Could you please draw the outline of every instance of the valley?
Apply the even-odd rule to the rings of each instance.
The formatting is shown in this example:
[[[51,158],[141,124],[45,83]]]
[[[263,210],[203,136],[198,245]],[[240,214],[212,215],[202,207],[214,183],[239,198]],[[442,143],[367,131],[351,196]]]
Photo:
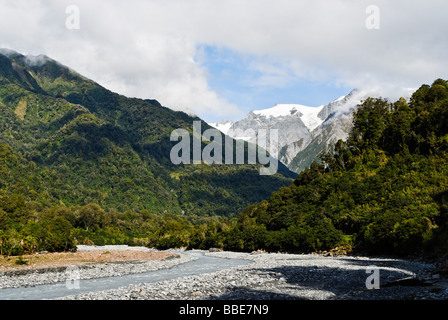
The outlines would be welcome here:
[[[219,248],[227,251],[248,252],[259,250],[305,254],[333,250],[346,254],[387,255],[442,260],[446,258],[447,220],[446,210],[447,171],[447,113],[448,85],[445,79],[437,79],[430,85],[424,84],[407,99],[403,97],[396,101],[372,97],[356,90],[319,108],[296,105],[278,105],[270,109],[254,111],[245,118],[228,126],[228,130],[278,130],[279,148],[274,152],[281,160],[273,172],[262,174],[268,162],[248,160],[256,144],[220,132],[202,120],[160,105],[157,101],[123,97],[108,90],[48,57],[30,58],[12,51],[0,55],[0,216],[0,254],[7,256],[21,256],[38,252],[71,252],[81,245],[120,245],[143,246],[162,250],[173,248],[200,249]],[[196,150],[205,150],[209,159],[194,159]],[[244,163],[219,163],[219,159],[233,159],[244,158]],[[173,161],[173,153],[192,162]],[[181,142],[171,136],[174,131],[184,136]],[[218,148],[224,141],[234,148]]]

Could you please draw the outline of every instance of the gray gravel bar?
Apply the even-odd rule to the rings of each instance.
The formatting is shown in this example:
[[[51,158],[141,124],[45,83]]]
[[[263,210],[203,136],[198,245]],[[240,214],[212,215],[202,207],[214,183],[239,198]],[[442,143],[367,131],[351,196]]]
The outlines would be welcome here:
[[[106,263],[97,265],[77,266],[76,279],[92,279],[110,277],[118,277],[129,274],[133,274],[170,268],[174,266],[192,261],[196,259],[194,256],[186,255],[181,255],[177,258],[138,262],[124,262]],[[47,268],[35,270],[30,270],[6,272],[0,272],[0,289],[25,287],[30,286],[34,286],[46,284],[52,284],[67,281],[68,273],[67,267],[57,267],[55,268]],[[79,246],[78,251],[89,250],[126,250],[147,251],[151,249],[143,247],[129,247],[121,246],[103,246],[99,247],[93,246]],[[177,253],[176,249],[168,252]]]
[[[404,299],[425,300],[448,300],[448,283],[434,273],[434,265],[425,263],[395,259],[365,257],[343,256],[334,257],[315,254],[247,253],[225,252],[213,252],[201,251],[207,256],[231,259],[249,259],[252,263],[210,273],[181,277],[160,282],[134,284],[116,289],[67,296],[62,299],[77,300],[288,300],[292,299],[309,300],[400,300]],[[373,275],[373,270],[377,270],[379,278],[379,289],[368,289],[366,283],[369,276]]]

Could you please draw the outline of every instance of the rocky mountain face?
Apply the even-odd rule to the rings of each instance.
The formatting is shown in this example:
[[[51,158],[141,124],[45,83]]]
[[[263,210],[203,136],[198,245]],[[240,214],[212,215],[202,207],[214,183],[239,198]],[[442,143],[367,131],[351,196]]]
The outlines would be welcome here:
[[[326,105],[314,107],[292,104],[280,104],[268,109],[251,111],[246,117],[238,121],[223,121],[219,123],[210,123],[210,125],[220,130],[224,133],[236,139],[240,139],[259,144],[260,140],[272,156],[276,157],[292,171],[298,173],[302,171],[315,161],[320,153],[326,150],[340,139],[345,140],[352,127],[352,112],[361,101],[369,96],[368,93],[355,89],[347,95],[339,98]],[[272,136],[268,132],[276,128],[277,134],[275,141],[271,141]],[[262,138],[259,132],[267,132],[266,139]]]

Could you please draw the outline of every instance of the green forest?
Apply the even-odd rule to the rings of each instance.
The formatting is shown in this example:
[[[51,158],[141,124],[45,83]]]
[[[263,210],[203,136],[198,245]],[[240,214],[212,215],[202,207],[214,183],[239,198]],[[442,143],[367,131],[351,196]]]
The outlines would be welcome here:
[[[233,232],[245,240],[238,245],[247,250],[262,248],[272,251],[310,252],[338,248],[345,251],[369,254],[447,256],[448,249],[448,82],[438,78],[432,85],[422,85],[412,96],[409,102],[402,98],[393,103],[381,98],[368,98],[354,111],[353,128],[346,142],[338,141],[332,152],[320,156],[320,163],[315,162],[298,176],[292,185],[273,193],[270,199],[249,207],[240,214]]]
[[[132,243],[136,238],[152,239],[153,230],[160,229],[159,220],[172,216],[184,227],[185,222],[199,224],[201,216],[207,221],[215,221],[217,217],[234,217],[247,206],[268,198],[272,192],[290,184],[296,175],[282,165],[274,176],[259,176],[261,164],[221,165],[217,164],[175,165],[170,161],[170,150],[177,142],[169,140],[174,129],[184,129],[191,133],[194,121],[201,121],[197,117],[174,111],[153,100],[130,98],[112,92],[48,57],[41,57],[40,63],[29,63],[26,57],[16,52],[6,55],[0,53],[0,189],[1,251],[9,255],[40,251],[68,250],[81,241],[107,242]],[[93,226],[82,222],[85,212],[90,212],[102,222]],[[203,149],[209,141],[192,135],[190,140],[199,139]],[[202,130],[212,128],[202,121]],[[244,152],[246,156],[250,147],[246,142]],[[146,222],[142,223],[134,215],[141,217]],[[157,217],[148,222],[145,217]],[[64,239],[64,244],[58,243],[59,238]],[[98,218],[104,214],[105,221]]]
[[[173,144],[169,139],[171,131],[178,128],[191,129],[194,118],[183,113],[171,111],[153,100],[130,99],[113,93],[51,60],[39,66],[28,66],[20,54],[13,57],[0,56],[0,255],[20,255],[42,251],[54,252],[75,250],[78,244],[123,244],[153,247],[161,249],[176,247],[208,249],[213,247],[238,251],[259,250],[307,253],[334,249],[349,253],[440,256],[448,254],[448,82],[439,78],[431,85],[422,85],[408,101],[401,99],[394,102],[375,97],[367,99],[358,106],[353,115],[353,128],[347,141],[340,140],[329,153],[321,154],[318,161],[296,176],[282,166],[274,176],[259,176],[258,165],[173,165],[169,160],[169,152]]]

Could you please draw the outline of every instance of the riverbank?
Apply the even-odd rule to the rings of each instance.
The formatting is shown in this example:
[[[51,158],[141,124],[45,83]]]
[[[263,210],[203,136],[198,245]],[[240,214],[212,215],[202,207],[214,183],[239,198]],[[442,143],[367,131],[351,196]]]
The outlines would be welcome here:
[[[179,255],[171,253],[163,252],[132,250],[111,250],[103,249],[101,250],[90,250],[73,252],[41,253],[30,255],[26,255],[15,257],[4,257],[0,256],[0,273],[4,272],[9,273],[24,273],[27,271],[33,272],[41,269],[58,268],[72,266],[84,266],[111,263],[153,261],[174,258],[179,258]]]
[[[335,300],[444,300],[448,299],[448,282],[435,272],[435,266],[427,263],[394,259],[366,257],[341,256],[335,257],[313,254],[302,255],[297,254],[216,252],[201,251],[207,256],[231,259],[250,259],[252,263],[211,273],[184,277],[153,283],[144,283],[98,292],[68,296],[63,299],[78,300],[270,300],[278,299]],[[367,279],[372,274],[377,269],[379,289],[368,289],[366,285]]]
[[[77,253],[57,253],[51,254],[47,253],[29,256],[24,256],[20,259],[27,262],[22,264],[15,264],[16,258],[4,262],[0,269],[0,289],[26,287],[63,282],[74,277],[69,273],[76,269],[76,279],[92,279],[110,277],[118,277],[129,274],[141,273],[169,268],[184,263],[194,260],[196,258],[186,255],[181,255],[175,252],[164,252],[156,251],[143,247],[113,246],[104,246],[100,247],[92,246],[79,246]]]
[[[279,300],[302,299],[315,300],[448,300],[448,283],[445,277],[438,272],[434,264],[417,261],[383,258],[348,256],[330,256],[322,254],[290,254],[255,252],[251,253],[194,250],[190,251],[170,250],[161,252],[157,251],[152,256],[164,259],[146,261],[129,259],[135,257],[151,256],[149,248],[114,246],[98,247],[80,246],[79,251],[84,256],[95,256],[100,249],[104,257],[110,254],[108,262],[81,264],[77,266],[77,278],[82,279],[90,279],[114,277],[172,268],[198,259],[202,256],[225,259],[216,261],[228,261],[227,259],[243,259],[250,263],[213,272],[203,272],[199,274],[177,277],[173,279],[148,283],[125,285],[119,288],[93,292],[74,294],[59,299],[72,300]],[[10,271],[0,272],[0,288],[12,288],[64,282],[68,279],[67,268],[63,266],[53,267],[32,270]],[[377,285],[378,289],[368,289],[366,283]]]

